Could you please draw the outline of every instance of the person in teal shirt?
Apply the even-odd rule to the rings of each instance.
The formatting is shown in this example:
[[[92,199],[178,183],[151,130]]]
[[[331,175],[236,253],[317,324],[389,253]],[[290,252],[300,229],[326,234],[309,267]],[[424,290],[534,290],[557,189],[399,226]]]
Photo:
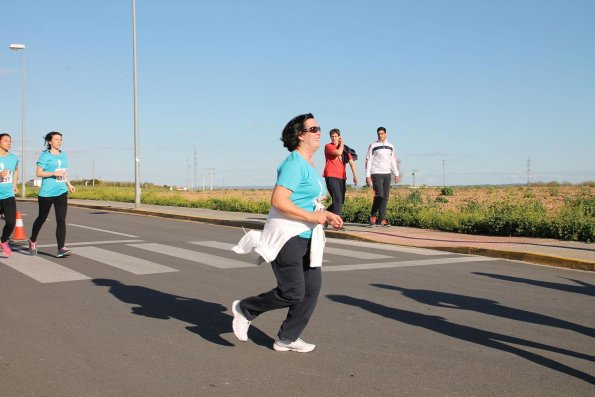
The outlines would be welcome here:
[[[18,175],[18,160],[16,156],[9,152],[11,145],[11,136],[6,133],[0,134],[0,210],[4,215],[5,223],[0,241],[0,247],[4,256],[9,257],[13,254],[8,242],[10,236],[15,229],[16,221],[16,214],[17,210],[15,196],[18,191],[17,187]]]
[[[67,203],[67,195],[69,191],[74,192],[75,188],[69,181],[67,177],[68,159],[65,153],[61,150],[62,142],[62,134],[59,132],[50,132],[44,137],[47,148],[40,156],[37,163],[36,176],[41,177],[42,181],[41,187],[38,194],[38,201],[39,211],[38,216],[34,222],[31,236],[29,242],[29,250],[31,255],[37,255],[37,250],[36,243],[38,234],[42,226],[46,220],[52,205],[54,206],[57,226],[56,227],[56,236],[58,245],[58,251],[56,256],[60,258],[70,254],[71,251],[65,247]]]
[[[233,321],[232,326],[234,333],[239,340],[247,342],[247,334],[251,321],[261,314],[270,310],[288,308],[288,313],[278,332],[273,345],[273,350],[280,351],[311,352],[316,346],[300,339],[300,335],[307,325],[315,309],[322,282],[321,267],[310,267],[310,257],[312,229],[290,238],[281,248],[271,265],[277,281],[276,288],[258,295],[232,302]],[[313,156],[320,145],[320,127],[312,114],[303,114],[292,119],[283,130],[281,140],[290,153],[277,170],[277,179],[271,200],[272,206],[287,219],[310,223],[316,225],[329,224],[339,230],[343,224],[341,217],[328,211],[316,211],[316,202],[326,195],[325,182],[314,167]]]

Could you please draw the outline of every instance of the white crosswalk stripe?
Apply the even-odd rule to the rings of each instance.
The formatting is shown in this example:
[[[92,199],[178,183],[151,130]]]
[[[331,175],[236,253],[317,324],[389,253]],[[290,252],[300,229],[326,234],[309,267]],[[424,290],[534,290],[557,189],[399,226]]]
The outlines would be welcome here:
[[[115,244],[143,242],[145,240],[101,240],[99,241],[95,241],[75,242],[66,244],[68,247],[81,246],[99,245],[108,244]],[[50,244],[37,244],[37,248],[57,247],[57,244],[48,243]]]
[[[392,258],[390,256],[359,251],[350,250],[341,248],[334,248],[326,246],[324,250],[325,254],[331,254],[335,255],[367,260],[372,260]],[[226,250],[230,250],[236,244],[225,243],[217,241],[196,241],[190,243],[198,245]]]
[[[90,279],[90,277],[38,256],[32,256],[19,252],[14,252],[10,258],[0,258],[0,262],[36,280],[41,283],[50,283]]]
[[[224,269],[231,268],[251,267],[256,266],[254,263],[244,262],[223,257],[186,249],[155,243],[145,243],[143,244],[127,244],[130,246],[182,259]]]
[[[207,247],[213,248],[230,251],[235,244],[222,242],[218,241],[193,241],[188,243]]]
[[[440,251],[422,248],[410,247],[368,242],[350,240],[338,239],[327,239],[327,244],[336,244],[347,245],[352,247],[356,246],[381,250],[397,252],[402,252],[428,256],[437,255],[445,255],[449,254],[442,251]]]
[[[133,252],[123,253],[112,251],[109,247],[99,248],[94,245],[123,244],[135,248],[185,260],[221,269],[247,268],[256,266],[255,261],[256,255],[236,256],[244,260],[235,259],[231,249],[235,244],[219,241],[190,241],[186,243],[197,246],[196,250],[156,243],[146,243],[141,240],[84,241],[68,245],[76,246],[70,259],[59,264],[40,256],[29,256],[23,247],[14,247],[14,254],[9,258],[0,258],[0,262],[17,271],[42,283],[49,283],[90,279],[91,277],[63,266],[76,263],[76,257],[80,256],[137,275],[177,272],[179,270],[159,263],[136,257]],[[492,258],[459,255],[439,258],[397,261],[397,255],[379,254],[375,252],[358,251],[353,249],[329,246],[328,242],[324,253],[329,255],[332,260],[326,259],[322,269],[325,272],[335,272],[348,271],[451,264],[479,261],[496,260]],[[404,252],[422,255],[454,255],[449,253],[405,247],[400,247],[355,241],[341,242],[332,239],[329,243],[376,249],[380,252]],[[366,260],[363,264],[344,264],[346,260],[333,258],[335,256]],[[199,247],[206,247],[217,250],[226,251],[225,256],[201,252]],[[53,247],[52,243],[38,247]]]
[[[329,246],[325,246],[324,253],[325,255],[328,254],[347,257],[358,259],[369,260],[374,260],[391,258],[391,256],[373,253],[362,251],[358,251],[341,248],[334,248]]]
[[[108,265],[137,275],[174,272],[179,271],[176,269],[132,256],[95,247],[80,247],[76,249],[76,255],[82,256]]]
[[[431,259],[403,261],[379,263],[372,263],[348,265],[340,265],[323,267],[322,270],[326,272],[358,270],[380,269],[418,266],[437,265],[459,263],[493,260],[497,260],[496,258],[492,258],[469,256],[465,257]]]
[[[236,245],[236,244],[220,242],[218,241],[194,241],[188,243],[207,247],[219,249],[229,251],[231,251],[232,247]],[[323,263],[329,262],[329,260],[325,259],[323,259]],[[259,254],[254,254],[257,259],[258,255]]]

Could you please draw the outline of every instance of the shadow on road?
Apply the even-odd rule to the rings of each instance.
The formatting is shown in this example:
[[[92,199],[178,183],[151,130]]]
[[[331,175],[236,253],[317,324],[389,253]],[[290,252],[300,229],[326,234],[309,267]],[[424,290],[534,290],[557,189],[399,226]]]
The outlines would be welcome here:
[[[424,304],[439,307],[473,311],[503,318],[530,323],[570,330],[595,338],[595,329],[549,316],[505,306],[496,301],[475,297],[448,293],[428,290],[409,289],[393,285],[377,284],[370,285],[380,288],[398,291],[402,293],[402,295]]]
[[[509,345],[514,344],[561,354],[590,361],[595,363],[595,357],[589,355],[519,338],[452,323],[441,317],[428,315],[389,307],[366,300],[343,295],[326,295],[331,300],[336,302],[361,308],[372,313],[410,325],[423,328],[455,338],[513,354],[540,365],[585,381],[591,384],[595,384],[595,377],[589,374],[573,368],[543,356]]]
[[[520,283],[567,292],[582,294],[595,297],[595,285],[578,280],[570,279],[566,278],[578,285],[574,285],[550,282],[516,277],[489,273],[473,272],[472,274],[488,277],[501,280]]]
[[[174,295],[141,286],[123,284],[119,281],[110,279],[92,279],[93,283],[99,286],[109,287],[109,293],[121,301],[138,306],[132,308],[132,313],[139,315],[157,319],[166,320],[173,318],[193,325],[185,328],[209,341],[223,346],[235,346],[220,335],[232,332],[232,316],[225,313],[228,309],[221,304],[197,299]],[[270,348],[273,342],[271,338],[256,328],[252,326],[249,333],[252,341],[257,344]]]

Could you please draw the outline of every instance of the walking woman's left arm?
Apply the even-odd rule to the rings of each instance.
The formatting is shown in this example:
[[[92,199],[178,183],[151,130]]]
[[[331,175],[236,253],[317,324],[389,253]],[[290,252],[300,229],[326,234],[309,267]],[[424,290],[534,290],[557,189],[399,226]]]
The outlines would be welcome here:
[[[13,178],[13,191],[15,195],[18,194],[18,178],[19,174],[18,169],[18,164],[15,168]]]
[[[66,181],[69,191],[72,193],[74,193],[76,189],[75,188],[66,177]]]

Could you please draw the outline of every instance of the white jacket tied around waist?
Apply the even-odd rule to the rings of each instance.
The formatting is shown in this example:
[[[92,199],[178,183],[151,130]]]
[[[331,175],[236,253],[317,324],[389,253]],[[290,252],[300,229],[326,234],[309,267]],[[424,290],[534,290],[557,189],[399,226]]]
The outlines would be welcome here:
[[[262,231],[253,230],[246,233],[236,246],[231,249],[238,254],[247,254],[254,250],[260,256],[257,262],[259,265],[263,260],[270,263],[275,259],[282,248],[288,240],[308,230],[312,229],[311,245],[310,250],[310,267],[322,267],[323,252],[326,240],[322,225],[308,222],[290,219],[285,216],[274,207],[272,207],[269,213]],[[321,202],[317,201],[315,210],[325,209]]]

